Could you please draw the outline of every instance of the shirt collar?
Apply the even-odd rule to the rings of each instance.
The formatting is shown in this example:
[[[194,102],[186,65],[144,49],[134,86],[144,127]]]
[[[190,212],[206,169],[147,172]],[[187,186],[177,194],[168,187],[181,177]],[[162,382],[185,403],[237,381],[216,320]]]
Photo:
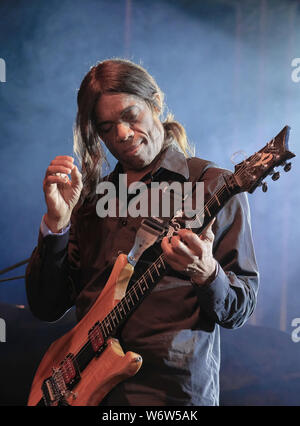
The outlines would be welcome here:
[[[162,152],[161,157],[159,162],[155,168],[152,172],[152,176],[160,170],[160,169],[164,169],[177,174],[183,176],[186,180],[189,179],[189,169],[187,163],[186,157],[184,155],[175,144],[174,142]]]

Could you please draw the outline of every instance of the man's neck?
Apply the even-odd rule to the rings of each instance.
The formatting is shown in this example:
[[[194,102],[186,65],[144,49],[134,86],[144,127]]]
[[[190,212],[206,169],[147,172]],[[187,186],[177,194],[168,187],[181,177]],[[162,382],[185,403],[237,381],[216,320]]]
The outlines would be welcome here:
[[[125,172],[127,175],[127,185],[129,186],[131,183],[139,181],[152,170],[152,167],[147,167],[147,168],[140,170],[126,170]]]
[[[154,161],[148,166],[140,170],[131,169],[127,169],[123,166],[124,173],[128,174],[127,175],[127,185],[129,186],[132,182],[136,182],[141,180],[144,176],[150,173],[155,167],[160,158],[159,154]]]

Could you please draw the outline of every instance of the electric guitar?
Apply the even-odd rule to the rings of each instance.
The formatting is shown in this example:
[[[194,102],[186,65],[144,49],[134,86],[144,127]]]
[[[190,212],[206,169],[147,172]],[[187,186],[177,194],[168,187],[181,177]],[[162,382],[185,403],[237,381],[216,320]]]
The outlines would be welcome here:
[[[140,355],[130,351],[124,354],[118,340],[113,337],[120,326],[154,287],[163,275],[167,273],[169,268],[162,252],[139,278],[131,285],[121,298],[116,297],[116,289],[129,283],[134,271],[134,266],[129,261],[129,255],[120,254],[115,263],[110,276],[103,290],[90,310],[74,328],[53,343],[46,352],[37,370],[32,384],[28,402],[29,406],[41,405],[52,406],[64,405],[77,406],[99,405],[108,392],[121,381],[136,374],[142,364],[142,359]],[[273,180],[277,180],[280,176],[278,171],[274,171],[274,167],[283,166],[285,172],[290,171],[291,163],[287,161],[296,156],[288,148],[289,127],[285,126],[277,136],[264,146],[261,150],[235,166],[234,174],[224,176],[224,184],[211,197],[205,204],[203,213],[202,226],[196,231],[199,235],[207,225],[216,215],[232,196],[240,192],[247,192],[252,193],[258,186],[262,186],[262,190],[266,191],[267,187],[263,179],[271,173]]]

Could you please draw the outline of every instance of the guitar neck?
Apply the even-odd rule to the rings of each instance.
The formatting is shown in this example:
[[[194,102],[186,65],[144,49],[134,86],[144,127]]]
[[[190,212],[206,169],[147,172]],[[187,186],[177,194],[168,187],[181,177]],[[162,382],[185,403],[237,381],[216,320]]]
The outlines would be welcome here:
[[[99,324],[102,333],[105,338],[115,333],[118,328],[141,302],[144,298],[155,286],[158,282],[168,271],[169,267],[164,258],[163,252],[130,287],[126,294],[116,305],[104,319]],[[227,202],[237,191],[233,175],[232,176],[224,178],[225,182],[223,186],[216,191],[205,204],[202,211],[196,215],[196,219],[201,226],[194,230],[199,236],[209,222],[214,218]],[[204,212],[204,222],[202,219]]]

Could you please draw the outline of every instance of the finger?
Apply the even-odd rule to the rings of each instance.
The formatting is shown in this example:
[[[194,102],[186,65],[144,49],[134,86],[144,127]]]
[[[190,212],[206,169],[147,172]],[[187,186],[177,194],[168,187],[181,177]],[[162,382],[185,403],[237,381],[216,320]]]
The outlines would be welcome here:
[[[57,184],[70,184],[70,180],[69,180],[67,175],[62,176],[58,175],[49,175],[44,179],[43,184],[44,187],[49,187],[50,185]]]
[[[164,237],[161,244],[162,249],[165,255],[167,261],[171,266],[176,265],[176,269],[179,270],[183,270],[188,262],[187,263],[186,259],[179,255],[174,252],[172,247],[169,241],[168,237]]]
[[[186,244],[193,254],[201,258],[204,247],[204,243],[205,244],[199,237],[199,236],[192,231],[191,230],[183,229],[184,230],[179,230],[178,233],[182,239],[185,244]]]
[[[72,169],[71,174],[72,184],[78,186],[82,186],[82,176],[78,169],[76,165],[74,165]]]
[[[170,267],[174,270],[179,272],[184,273],[184,272],[186,269],[186,265],[182,265],[177,262],[174,262],[168,258],[166,258],[166,261]]]
[[[195,252],[190,249],[181,239],[179,235],[175,236],[173,236],[171,240],[171,245],[174,253],[185,258],[186,261],[189,262],[194,261],[195,253]]]
[[[208,240],[212,242],[213,242],[215,236],[213,232],[212,227],[216,219],[215,217],[204,229],[201,234],[200,237],[202,240]]]
[[[56,156],[54,160],[63,161],[69,161],[73,163],[74,162],[74,158],[70,156],[65,155],[63,156]]]
[[[182,241],[190,248],[191,248],[191,244],[193,244],[199,240],[199,236],[191,230],[189,229],[180,229],[179,231],[178,229],[178,234]]]
[[[64,165],[49,165],[46,171],[46,177],[50,175],[55,175],[53,174],[59,173],[66,174],[66,175],[71,173],[71,168],[63,166]]]
[[[67,159],[55,159],[51,161],[50,165],[55,165],[59,166],[60,165],[68,168],[71,169],[74,167],[74,163],[71,161]]]

